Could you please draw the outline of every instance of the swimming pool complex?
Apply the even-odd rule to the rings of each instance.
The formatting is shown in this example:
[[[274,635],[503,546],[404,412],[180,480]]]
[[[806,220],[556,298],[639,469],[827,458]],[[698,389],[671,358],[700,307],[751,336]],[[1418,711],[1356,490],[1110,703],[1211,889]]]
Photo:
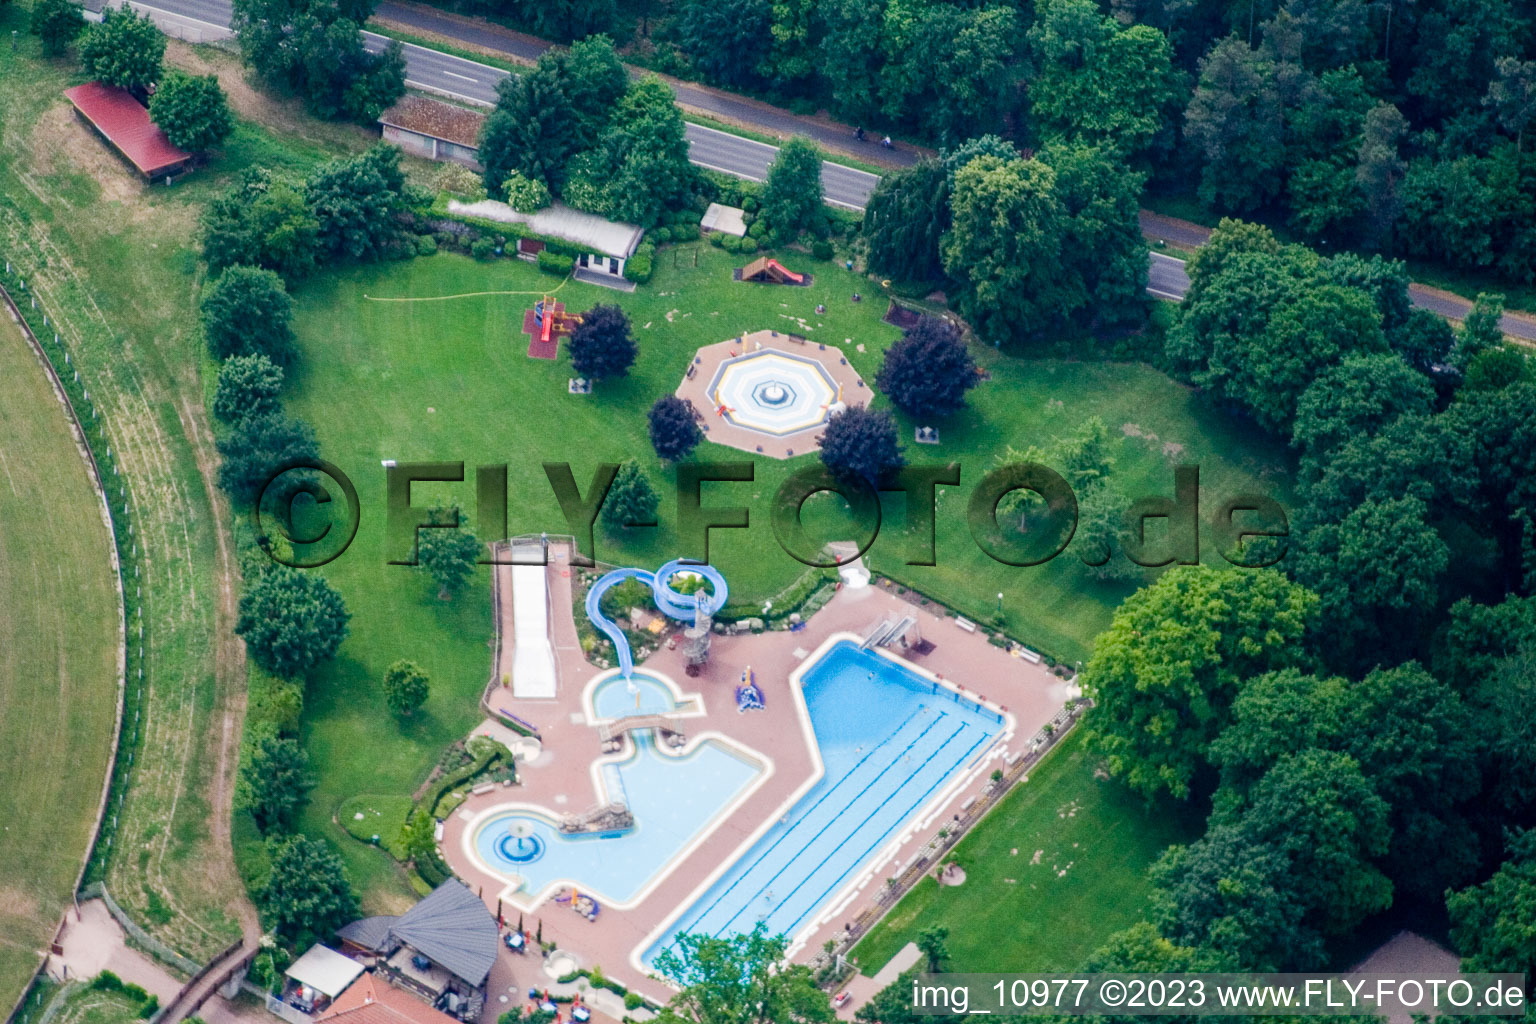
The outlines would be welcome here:
[[[824,771],[760,835],[639,954],[645,967],[682,932],[722,935],[749,931],[762,922],[770,933],[794,935],[966,769],[976,764],[1007,726],[1003,715],[979,705],[897,661],[840,638],[828,644],[799,671],[799,685]],[[491,813],[467,834],[479,861],[504,876],[522,876],[524,897],[538,897],[556,882],[568,882],[612,905],[633,903],[735,803],[745,798],[766,767],[724,742],[706,738],[682,758],[658,751],[649,732],[633,733],[637,748],[627,760],[600,766],[604,799],[622,802],[633,812],[636,827],[626,832],[576,837],[560,834],[553,818],[534,809],[511,808]],[[630,693],[625,678],[614,676],[593,689],[593,705],[603,719],[631,716],[638,696],[642,714],[674,704],[674,692],[661,682],[638,673],[631,678],[639,693]],[[792,699],[783,687],[768,684],[768,699]]]
[[[801,686],[826,773],[798,799],[781,820],[760,837],[645,950],[641,960],[647,965],[681,933],[727,934],[750,931],[761,922],[770,934],[793,935],[965,767],[975,762],[1005,728],[1004,717],[910,671],[904,664],[840,640],[804,671]]]

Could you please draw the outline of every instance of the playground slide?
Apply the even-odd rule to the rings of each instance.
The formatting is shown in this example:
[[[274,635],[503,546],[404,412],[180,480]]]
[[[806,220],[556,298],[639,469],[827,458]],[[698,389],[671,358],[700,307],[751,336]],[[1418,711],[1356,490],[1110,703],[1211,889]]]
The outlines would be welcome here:
[[[776,269],[788,279],[796,284],[802,283],[804,279],[804,275],[789,270],[776,260],[771,258],[768,261],[768,265]]]
[[[550,636],[550,619],[546,568],[543,564],[514,564],[511,568],[514,610],[512,683],[514,696],[518,698],[550,699],[556,696],[556,664]],[[515,563],[522,559],[533,561],[542,557],[541,546],[537,544],[521,548],[514,546],[512,556]]]
[[[728,590],[724,577],[710,565],[674,560],[663,565],[654,573],[640,568],[622,568],[613,570],[599,579],[587,593],[585,604],[586,614],[595,627],[612,641],[618,654],[621,675],[627,678],[633,673],[632,653],[623,631],[602,612],[601,600],[609,589],[626,579],[633,578],[650,585],[654,602],[662,613],[675,620],[693,623],[701,606],[710,615],[722,608],[727,600]],[[694,572],[704,577],[712,586],[713,594],[686,595],[672,589],[667,582],[678,572]]]

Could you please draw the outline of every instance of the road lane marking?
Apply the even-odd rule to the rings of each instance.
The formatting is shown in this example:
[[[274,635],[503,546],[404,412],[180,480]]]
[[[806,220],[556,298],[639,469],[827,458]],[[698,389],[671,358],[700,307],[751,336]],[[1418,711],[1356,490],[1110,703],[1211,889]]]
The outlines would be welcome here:
[[[479,83],[479,79],[459,74],[451,71],[443,70],[442,73],[448,76],[471,82]]]

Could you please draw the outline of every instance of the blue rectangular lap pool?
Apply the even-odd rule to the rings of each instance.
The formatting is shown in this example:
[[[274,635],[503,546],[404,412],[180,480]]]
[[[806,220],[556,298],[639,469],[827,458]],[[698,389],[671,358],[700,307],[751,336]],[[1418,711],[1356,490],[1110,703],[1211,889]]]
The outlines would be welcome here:
[[[947,784],[986,751],[1005,727],[1001,716],[925,679],[899,663],[845,641],[835,645],[803,673],[801,685],[826,772],[821,779],[646,950],[642,958],[647,965],[681,933],[705,933],[718,936],[747,932],[762,923],[770,934],[793,935]]]

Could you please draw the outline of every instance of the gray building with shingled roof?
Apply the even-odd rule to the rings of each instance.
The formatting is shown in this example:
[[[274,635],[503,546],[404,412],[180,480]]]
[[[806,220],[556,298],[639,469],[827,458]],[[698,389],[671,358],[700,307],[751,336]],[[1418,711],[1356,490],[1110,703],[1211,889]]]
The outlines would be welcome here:
[[[345,949],[375,956],[378,969],[386,972],[398,984],[419,994],[438,1008],[467,1020],[474,1019],[483,1005],[486,980],[498,954],[499,927],[481,900],[459,880],[450,878],[403,915],[366,917],[344,926],[336,932]]]

